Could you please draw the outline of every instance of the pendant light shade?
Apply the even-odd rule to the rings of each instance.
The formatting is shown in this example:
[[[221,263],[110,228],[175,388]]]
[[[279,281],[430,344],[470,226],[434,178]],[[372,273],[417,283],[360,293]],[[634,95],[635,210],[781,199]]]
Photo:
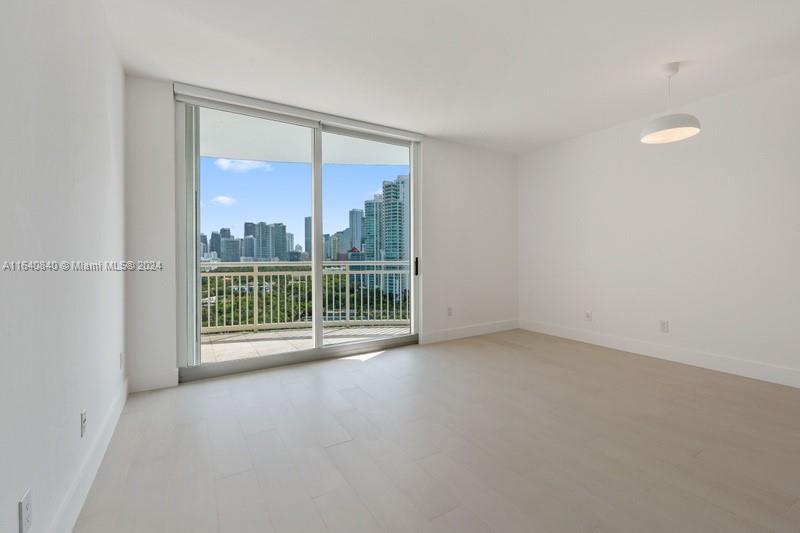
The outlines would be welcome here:
[[[682,113],[671,113],[651,120],[641,131],[640,139],[643,144],[663,144],[681,141],[697,135],[701,130],[700,121],[693,115]],[[667,80],[666,94],[667,98],[667,110],[670,106],[672,77],[678,73],[681,66],[680,62],[671,62],[662,67]]]
[[[682,114],[671,114],[659,117],[648,123],[643,129],[641,133],[641,142],[645,144],[662,144],[680,141],[687,139],[697,134],[701,131],[701,126],[699,120],[693,115],[680,113]]]

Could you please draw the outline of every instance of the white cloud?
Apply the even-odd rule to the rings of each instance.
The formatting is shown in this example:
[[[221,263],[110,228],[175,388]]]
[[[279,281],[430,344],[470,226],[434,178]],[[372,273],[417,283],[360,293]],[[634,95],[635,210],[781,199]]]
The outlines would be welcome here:
[[[212,203],[225,206],[230,206],[237,202],[233,197],[222,195],[212,197],[211,201]]]
[[[263,161],[258,161],[238,159],[229,159],[219,158],[214,161],[216,167],[224,171],[230,171],[238,173],[242,173],[258,169],[263,169],[264,171],[268,171],[272,170],[270,165]]]

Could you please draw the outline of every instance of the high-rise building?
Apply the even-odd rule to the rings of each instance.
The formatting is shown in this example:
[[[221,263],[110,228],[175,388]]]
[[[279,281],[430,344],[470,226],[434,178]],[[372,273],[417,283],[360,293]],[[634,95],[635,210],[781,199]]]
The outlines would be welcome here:
[[[312,248],[312,218],[309,216],[305,218],[305,225],[304,240],[305,252],[310,256]]]
[[[409,185],[407,176],[398,176],[395,180],[383,182],[383,190],[384,214],[383,218],[384,226],[384,240],[383,247],[385,260],[404,260],[408,258],[407,252],[408,242],[408,225]]]
[[[330,234],[323,234],[323,256],[324,260],[328,260],[332,259],[332,240]],[[310,259],[310,252],[306,252],[308,253]]]
[[[240,240],[232,237],[223,237],[221,240],[221,258],[223,262],[239,262],[241,257],[241,245]]]
[[[221,237],[220,232],[212,231],[210,239],[209,252],[215,252],[217,257],[221,257]]]
[[[259,222],[255,227],[255,257],[259,260],[287,260],[289,250],[288,248],[286,228],[285,224],[279,223],[266,224],[265,222]]]
[[[241,250],[240,254],[242,260],[252,261],[255,260],[255,239],[254,235],[247,235],[241,239]]]
[[[267,225],[271,233],[272,241],[272,246],[270,258],[284,261],[288,260],[287,236],[285,223],[274,223]]]
[[[372,200],[368,200],[364,202],[365,207],[364,211],[365,215],[364,219],[363,236],[364,245],[363,250],[365,260],[370,261],[381,260],[382,256],[383,240],[383,194],[376,194]]]
[[[333,235],[338,236],[339,240],[337,244],[337,249],[333,256],[333,261],[347,261],[347,255],[353,247],[353,233],[348,227],[346,230],[338,231]]]
[[[347,260],[347,255],[352,248],[352,233],[349,227],[348,229],[334,233],[331,239],[331,259],[337,261]]]
[[[255,232],[256,224],[252,222],[245,222],[244,225],[244,236],[247,237],[247,236],[251,236],[255,237]]]
[[[260,222],[255,225],[255,257],[259,260],[267,260],[271,257],[270,253],[272,246],[271,233],[268,229],[268,225],[264,222]]]
[[[342,237],[342,231],[334,233],[330,238],[331,250],[330,259],[334,260],[338,260],[340,251],[346,251]]]
[[[220,234],[221,238],[230,238],[232,237],[230,228],[221,228],[220,230]]]
[[[287,231],[286,236],[286,240],[287,252],[290,251],[294,251],[294,234]]]
[[[408,176],[398,176],[395,180],[383,182],[384,215],[383,220],[384,228],[383,259],[389,261],[408,260],[409,216],[409,196],[410,192]],[[385,290],[396,295],[401,294],[407,287],[406,276],[393,275],[386,277]]]
[[[363,233],[364,211],[360,209],[351,209],[349,213],[349,229],[351,238],[351,242],[349,248],[357,248],[360,252],[363,247]]]

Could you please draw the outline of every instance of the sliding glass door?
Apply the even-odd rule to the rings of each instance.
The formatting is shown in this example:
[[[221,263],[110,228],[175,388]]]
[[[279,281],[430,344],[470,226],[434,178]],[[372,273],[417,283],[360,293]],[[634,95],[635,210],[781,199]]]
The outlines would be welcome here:
[[[397,144],[338,133],[322,132],[322,172],[324,265],[323,272],[323,343],[327,345],[406,335],[411,333],[410,310],[410,151],[407,143]]]
[[[313,129],[307,127],[206,108],[199,108],[199,127],[199,293],[201,329],[200,362],[205,363],[263,356],[313,348],[312,326],[313,314],[313,282],[310,251],[303,248],[301,241],[307,216],[312,210],[312,183]]]
[[[188,192],[194,204],[192,216],[187,217],[188,234],[196,239],[188,265],[194,310],[195,356],[188,356],[187,366],[264,358],[290,362],[292,353],[304,360],[372,341],[377,342],[413,336],[412,222],[412,145],[408,142],[326,127],[320,123],[229,106],[186,104],[187,135],[195,140],[186,144]]]

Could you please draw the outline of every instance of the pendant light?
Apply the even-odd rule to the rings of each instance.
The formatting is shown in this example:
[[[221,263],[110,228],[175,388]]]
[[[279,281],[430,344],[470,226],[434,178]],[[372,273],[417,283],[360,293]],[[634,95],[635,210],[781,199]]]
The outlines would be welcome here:
[[[641,131],[640,141],[645,144],[665,144],[685,140],[697,134],[702,130],[699,120],[693,115],[681,113],[663,115],[652,120]],[[671,78],[679,72],[680,62],[673,62],[665,65],[664,70],[667,80],[667,107],[669,111],[671,92]]]

